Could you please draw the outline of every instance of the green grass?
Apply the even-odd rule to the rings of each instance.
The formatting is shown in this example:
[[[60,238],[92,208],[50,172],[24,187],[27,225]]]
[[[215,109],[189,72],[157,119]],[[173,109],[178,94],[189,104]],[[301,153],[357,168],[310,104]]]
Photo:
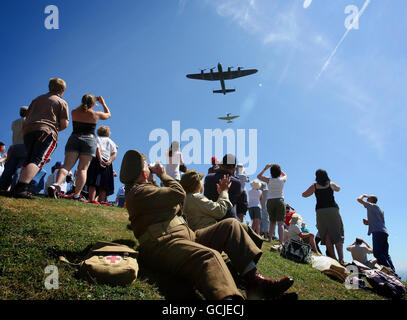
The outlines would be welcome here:
[[[99,285],[92,284],[76,278],[74,267],[58,262],[58,257],[62,255],[72,262],[79,262],[91,245],[100,240],[119,242],[137,249],[137,242],[128,226],[128,215],[125,209],[103,207],[64,200],[41,199],[30,201],[0,197],[0,300],[27,299],[42,299],[125,300],[131,299],[142,300],[201,298],[198,294],[189,288],[181,285],[179,279],[156,273],[141,266],[139,276],[134,285],[126,287]],[[269,252],[270,244],[266,242],[263,247],[263,255],[259,263],[259,268],[266,277],[277,278],[289,275],[295,279],[295,283],[291,290],[298,292],[300,299],[309,300],[356,300],[365,299],[376,300],[384,298],[365,290],[347,290],[344,285],[333,280],[307,265],[297,264],[282,258],[277,253]],[[47,265],[57,265],[59,272],[59,290],[47,290],[44,285],[45,276],[44,270]]]

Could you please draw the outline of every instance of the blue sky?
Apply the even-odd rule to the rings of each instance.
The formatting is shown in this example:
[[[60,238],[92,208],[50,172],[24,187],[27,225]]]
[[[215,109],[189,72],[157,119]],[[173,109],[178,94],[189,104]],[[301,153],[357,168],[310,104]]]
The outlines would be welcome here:
[[[162,128],[171,132],[171,121],[181,121],[181,131],[192,127],[202,133],[204,129],[257,129],[258,141],[257,173],[268,163],[279,163],[288,176],[285,192],[286,199],[305,219],[315,233],[315,198],[302,199],[301,194],[313,182],[316,169],[323,168],[342,189],[336,196],[345,226],[345,244],[351,244],[357,235],[371,242],[362,220],[365,216],[365,209],[355,201],[361,193],[377,193],[390,233],[390,253],[398,270],[407,271],[404,234],[407,223],[402,202],[405,195],[406,132],[404,128],[407,112],[404,107],[407,96],[405,88],[407,67],[404,17],[407,5],[404,1],[372,0],[360,18],[359,28],[348,33],[325,69],[323,67],[345,32],[345,8],[352,4],[361,9],[366,0],[314,1],[304,10],[302,0],[170,0],[108,1],[104,0],[70,1],[2,1],[0,8],[1,27],[0,32],[1,104],[0,139],[9,145],[11,141],[10,124],[18,115],[18,108],[46,91],[49,77],[63,77],[68,85],[65,97],[71,109],[77,107],[83,94],[90,93],[104,96],[113,116],[103,123],[112,128],[112,139],[121,147],[114,167],[119,172],[121,160],[126,150],[135,148],[147,153],[155,143],[148,140],[151,130]],[[240,66],[260,69],[256,75],[228,82],[227,86],[238,90],[225,96],[212,94],[212,89],[219,89],[219,83],[189,80],[184,76],[215,65],[220,61],[225,66]],[[60,30],[46,30],[44,9],[49,4],[57,5],[60,12]],[[63,158],[65,144],[72,129],[71,125],[61,135],[52,163]],[[228,112],[241,115],[239,119],[229,126],[216,119]],[[191,165],[190,167],[206,172],[208,165]]]

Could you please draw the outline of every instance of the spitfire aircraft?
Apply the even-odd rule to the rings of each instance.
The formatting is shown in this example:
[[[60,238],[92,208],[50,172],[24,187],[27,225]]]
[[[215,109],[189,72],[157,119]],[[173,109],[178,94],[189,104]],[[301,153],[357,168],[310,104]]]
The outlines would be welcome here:
[[[191,79],[203,80],[212,81],[220,81],[222,89],[220,90],[214,90],[213,93],[222,93],[225,95],[228,93],[237,91],[234,89],[226,89],[225,84],[225,80],[229,80],[246,76],[259,72],[257,69],[242,70],[244,69],[242,67],[238,67],[238,69],[232,72],[232,67],[228,67],[228,71],[223,71],[221,63],[218,63],[218,72],[213,71],[216,67],[210,69],[210,72],[206,73],[203,72],[208,69],[201,70],[201,73],[195,74],[188,74],[187,77]]]
[[[227,116],[225,117],[219,117],[218,119],[227,121],[227,123],[233,123],[232,120],[241,117],[237,115],[238,116],[231,116],[231,113],[227,113]]]

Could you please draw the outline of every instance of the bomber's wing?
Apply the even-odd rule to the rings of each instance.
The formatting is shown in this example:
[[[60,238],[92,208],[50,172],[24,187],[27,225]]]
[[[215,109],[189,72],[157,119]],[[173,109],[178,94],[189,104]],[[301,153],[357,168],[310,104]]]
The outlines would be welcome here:
[[[186,75],[187,78],[201,80],[213,81],[217,81],[220,80],[220,73],[218,72],[208,72],[210,73],[206,73],[190,74]]]
[[[218,117],[218,119],[223,120],[227,120],[229,121],[237,118],[241,116],[229,116],[227,117]]]
[[[250,70],[245,70],[227,71],[223,72],[223,78],[226,80],[228,80],[246,76],[254,74],[258,72],[258,70],[256,69],[248,69]]]

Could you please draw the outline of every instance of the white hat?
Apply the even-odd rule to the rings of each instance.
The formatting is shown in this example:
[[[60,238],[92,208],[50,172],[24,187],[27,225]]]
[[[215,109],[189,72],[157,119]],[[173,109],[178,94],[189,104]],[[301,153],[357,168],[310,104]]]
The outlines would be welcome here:
[[[289,223],[292,223],[297,224],[302,223],[302,216],[298,214],[293,214],[291,218],[291,222]]]
[[[262,186],[261,182],[257,179],[254,180],[250,183],[252,184],[250,184],[253,189],[259,190],[261,187]]]

